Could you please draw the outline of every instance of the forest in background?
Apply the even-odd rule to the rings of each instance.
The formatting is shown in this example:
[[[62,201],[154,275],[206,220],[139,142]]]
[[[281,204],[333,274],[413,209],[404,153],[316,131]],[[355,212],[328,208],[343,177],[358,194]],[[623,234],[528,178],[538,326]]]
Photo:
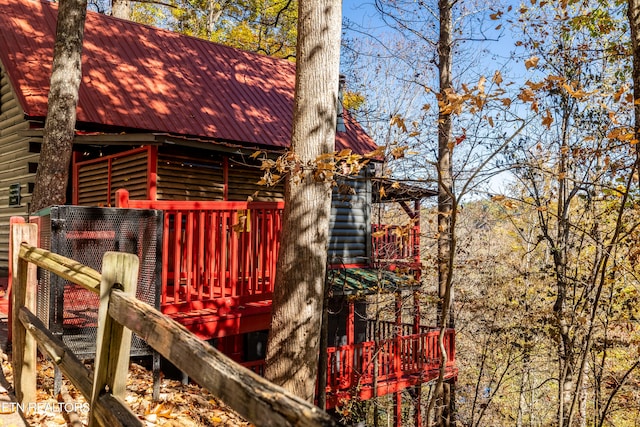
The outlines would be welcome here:
[[[460,372],[455,391],[457,422],[467,426],[496,425],[635,426],[640,418],[638,315],[638,186],[633,51],[627,2],[601,1],[529,2],[489,5],[478,2],[452,2],[451,86],[444,90],[437,83],[441,67],[442,25],[438,11],[445,2],[374,1],[375,16],[368,21],[344,22],[354,36],[346,41],[347,68],[353,73],[351,88],[360,96],[354,105],[361,121],[388,151],[388,173],[412,183],[440,184],[438,139],[443,113],[453,120],[447,145],[452,154],[454,210],[449,213],[455,227],[447,231],[436,219],[437,208],[423,210],[423,227],[427,272],[424,286],[438,302],[438,240],[449,231],[453,239],[451,262],[453,303],[451,324],[457,329],[456,358]]]

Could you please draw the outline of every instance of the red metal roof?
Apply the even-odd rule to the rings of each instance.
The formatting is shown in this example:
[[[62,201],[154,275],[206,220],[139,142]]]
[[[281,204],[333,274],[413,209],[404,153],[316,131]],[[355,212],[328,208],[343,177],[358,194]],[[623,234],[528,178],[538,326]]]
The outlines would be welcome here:
[[[78,128],[88,124],[135,130],[201,137],[237,142],[242,144],[287,147],[290,138],[296,65],[288,61],[251,53],[214,43],[95,13],[89,12],[86,21],[83,57],[83,78],[79,93]],[[0,60],[7,72],[25,114],[32,118],[45,118],[58,5],[44,1],[30,0],[0,0]],[[346,117],[347,132],[337,134],[337,149],[350,148],[359,154],[375,150],[375,144],[356,122]]]

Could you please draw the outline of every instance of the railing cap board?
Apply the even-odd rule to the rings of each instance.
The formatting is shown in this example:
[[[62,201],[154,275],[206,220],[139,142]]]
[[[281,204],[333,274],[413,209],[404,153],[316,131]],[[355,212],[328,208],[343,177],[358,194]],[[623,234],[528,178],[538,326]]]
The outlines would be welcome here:
[[[117,321],[129,327],[162,355],[238,413],[249,421],[259,426],[334,426],[337,422],[322,410],[275,385],[251,371],[233,362],[216,349],[191,334],[181,325],[163,315],[157,310],[140,301],[117,290],[112,290],[109,313]]]
[[[40,248],[21,243],[19,251],[19,257],[24,260],[36,265],[84,288],[94,293],[98,293],[100,284],[101,274],[95,270],[76,261]]]

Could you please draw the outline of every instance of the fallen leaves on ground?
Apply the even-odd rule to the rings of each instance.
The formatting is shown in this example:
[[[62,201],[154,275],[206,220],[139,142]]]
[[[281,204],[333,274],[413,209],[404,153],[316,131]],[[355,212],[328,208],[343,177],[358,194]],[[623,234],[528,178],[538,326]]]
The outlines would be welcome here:
[[[154,403],[152,396],[153,384],[152,373],[140,365],[132,363],[130,367],[125,401],[146,427],[164,426],[169,427],[224,426],[252,426],[205,390],[194,384],[183,385],[181,381],[164,378],[161,380],[160,399]],[[37,408],[27,415],[27,422],[33,426],[54,427],[70,424],[68,417],[62,408],[77,408],[76,414],[83,425],[87,425],[88,407],[84,398],[67,379],[63,378],[63,388],[68,394],[66,402],[62,401],[62,396],[53,396],[54,382],[54,373],[53,364],[47,359],[38,363],[38,379]],[[9,383],[13,383],[12,367],[8,361],[3,360],[2,365],[4,374]]]

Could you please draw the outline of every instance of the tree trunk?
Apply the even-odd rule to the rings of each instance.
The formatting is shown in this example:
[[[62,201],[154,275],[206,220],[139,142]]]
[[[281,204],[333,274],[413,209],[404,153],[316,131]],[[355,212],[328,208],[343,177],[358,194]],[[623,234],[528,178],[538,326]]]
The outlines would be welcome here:
[[[282,239],[278,258],[272,310],[272,322],[267,349],[265,377],[306,400],[313,400],[316,384],[320,331],[323,304],[331,195],[330,184],[317,175],[312,166],[320,155],[334,151],[339,70],[339,56],[341,29],[341,0],[304,0],[299,2],[297,66],[291,149],[301,165],[287,175]]]
[[[223,10],[223,6],[218,2],[213,0],[209,0],[207,8],[207,36],[211,38],[211,35],[215,30],[217,24],[222,14]]]
[[[451,247],[452,237],[451,222],[453,211],[453,185],[451,136],[452,126],[451,114],[441,107],[438,119],[438,157],[437,161],[438,185],[438,237],[437,241],[438,253],[437,263],[438,267],[438,279],[440,304],[444,304],[444,298],[449,286],[451,272],[450,267]],[[440,0],[439,4],[440,14],[440,37],[438,46],[439,64],[439,81],[440,105],[445,107],[448,102],[447,93],[452,87],[451,66],[452,26],[451,5],[448,0]],[[447,319],[440,318],[440,325],[447,325]]]
[[[112,0],[112,9],[111,13],[113,17],[119,18],[127,20],[130,20],[131,10],[131,0]]]
[[[76,117],[76,109],[78,98],[78,91],[81,80],[81,57],[84,27],[87,5],[87,0],[61,0],[59,5],[50,88],[48,99],[48,111],[44,129],[43,140],[31,207],[32,212],[51,205],[65,203]]]
[[[628,9],[627,14],[629,22],[631,37],[633,64],[632,78],[633,80],[634,108],[634,138],[637,142],[640,137],[640,103],[637,101],[640,100],[640,0],[628,0]],[[636,170],[640,170],[640,152],[636,144]]]
[[[561,128],[561,144],[559,152],[558,177],[558,200],[556,214],[556,234],[551,251],[555,268],[557,293],[553,308],[556,325],[560,338],[558,342],[559,370],[559,389],[558,424],[567,427],[571,416],[571,403],[573,399],[575,384],[575,371],[576,365],[575,340],[571,331],[571,320],[572,314],[568,313],[567,306],[568,279],[567,260],[568,244],[571,226],[568,212],[573,193],[568,187],[569,181],[567,177],[568,169],[567,165],[569,148],[568,140],[571,103],[563,99],[563,112]]]
[[[448,0],[438,0],[440,25],[438,51],[439,89],[438,150],[437,168],[438,178],[438,236],[437,240],[438,254],[437,258],[438,276],[438,290],[439,302],[438,325],[440,329],[439,343],[442,353],[440,373],[428,411],[427,417],[431,416],[432,409],[435,409],[435,423],[439,426],[448,426],[454,424],[453,417],[448,406],[450,402],[449,398],[453,391],[454,383],[444,383],[444,377],[445,367],[448,357],[444,348],[444,334],[449,323],[452,294],[452,265],[454,242],[454,228],[455,204],[453,191],[452,146],[451,142],[452,122],[451,113],[447,110],[448,95],[452,88],[452,23],[452,3]]]

